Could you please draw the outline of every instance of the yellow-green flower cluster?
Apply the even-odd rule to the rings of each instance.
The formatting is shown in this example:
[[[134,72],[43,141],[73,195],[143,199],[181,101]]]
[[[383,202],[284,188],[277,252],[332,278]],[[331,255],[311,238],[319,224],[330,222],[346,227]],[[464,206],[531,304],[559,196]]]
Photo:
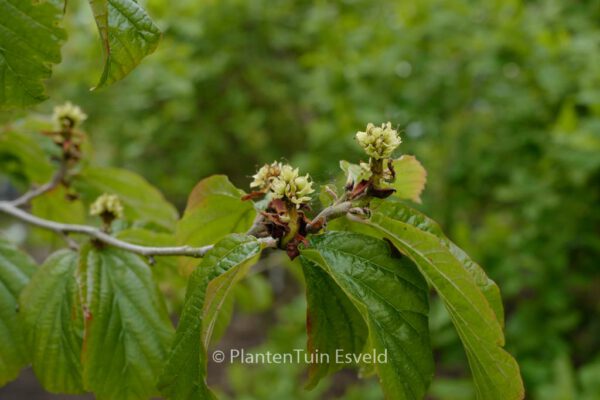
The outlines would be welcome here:
[[[254,177],[254,181],[251,183],[251,187],[256,187],[271,193],[273,198],[278,199],[284,199],[296,205],[297,208],[311,200],[310,194],[314,193],[311,180],[308,174],[301,176],[298,169],[286,164],[274,163],[263,166]]]
[[[257,188],[257,190],[265,192],[269,190],[274,179],[281,174],[282,164],[279,162],[274,162],[271,164],[266,164],[258,170],[256,174],[252,176],[254,179],[250,186],[252,188]]]
[[[374,159],[380,159],[389,158],[394,150],[401,144],[401,139],[396,130],[392,128],[390,121],[379,126],[376,126],[371,123],[368,124],[366,130],[357,132],[356,137],[358,142],[368,155]]]
[[[83,112],[79,106],[74,105],[70,102],[66,102],[65,104],[54,107],[53,117],[52,117],[57,129],[68,128],[75,128],[85,120],[87,119],[87,115]]]
[[[105,193],[100,196],[91,204],[90,209],[90,214],[93,216],[100,216],[111,215],[115,218],[123,218],[123,206],[118,196],[113,194],[107,194]]]

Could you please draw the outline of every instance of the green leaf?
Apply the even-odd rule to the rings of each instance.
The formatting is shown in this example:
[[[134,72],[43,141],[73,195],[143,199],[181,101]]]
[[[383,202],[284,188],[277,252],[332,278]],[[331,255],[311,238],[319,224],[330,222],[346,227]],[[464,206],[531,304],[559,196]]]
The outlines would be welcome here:
[[[243,232],[249,229],[256,214],[251,201],[241,201],[244,192],[238,189],[223,175],[214,175],[199,182],[190,193],[184,214],[177,226],[178,243],[196,246],[201,246],[213,243],[230,233]]]
[[[368,335],[367,327],[361,315],[345,293],[327,272],[310,261],[305,257],[301,257],[302,267],[306,283],[307,313],[307,332],[308,336],[307,347],[309,353],[314,354],[316,360],[316,354],[328,354],[330,362],[312,363],[309,368],[309,374],[307,388],[312,388],[325,376],[345,367],[343,363],[336,363],[336,352],[340,349],[345,354],[359,354],[363,351]]]
[[[376,210],[370,219],[364,222],[393,243],[396,248],[413,260],[432,287],[436,290],[446,307],[464,345],[473,375],[478,398],[484,400],[510,400],[523,398],[524,391],[518,365],[512,356],[504,350],[504,336],[501,324],[495,313],[499,312],[489,302],[473,274],[468,270],[455,247],[434,233],[422,229],[433,229],[429,222],[416,215],[405,214],[397,219]]]
[[[393,161],[393,167],[396,174],[395,180],[391,185],[396,191],[393,195],[401,199],[408,199],[420,204],[421,202],[420,196],[425,186],[427,174],[425,169],[415,157],[410,155],[404,155]]]
[[[253,238],[249,240],[248,237],[233,234],[229,237],[239,236],[243,242],[247,240],[253,245],[247,255],[257,253],[246,262],[226,271],[220,270],[218,276],[212,277],[215,272],[205,271],[203,266],[200,267],[210,281],[206,290],[205,299],[203,309],[203,320],[202,339],[205,347],[208,348],[216,325],[219,321],[219,317],[221,310],[231,296],[232,290],[239,281],[245,277],[250,268],[258,261],[260,254],[260,249],[255,249]]]
[[[176,242],[174,234],[170,233],[160,232],[138,227],[133,227],[116,232],[114,236],[129,243],[148,246],[162,246],[167,247],[172,246],[176,246]],[[162,272],[177,273],[178,267],[178,257],[170,256],[155,256],[156,266],[155,264],[152,269],[156,275],[157,270]]]
[[[68,198],[66,189],[61,185],[31,200],[31,213],[45,219],[49,219],[58,222],[64,223],[81,224],[85,222],[86,213],[82,202],[77,199]]]
[[[0,0],[0,110],[15,107],[24,107],[38,103],[47,98],[43,82],[51,76],[52,65],[61,62],[61,46],[67,35],[59,25],[62,18],[64,3],[58,0]]]
[[[99,32],[102,44],[105,64],[101,78],[96,87],[98,88],[122,79],[138,65],[144,57],[154,52],[160,40],[161,32],[136,0],[89,0]]]
[[[48,157],[36,139],[30,135],[9,131],[5,131],[0,134],[0,170],[4,173],[14,176],[27,184],[35,183],[39,184],[49,181],[52,175],[53,166]]]
[[[501,325],[504,326],[504,313],[502,300],[500,290],[494,281],[488,277],[482,267],[475,262],[461,249],[458,246],[445,236],[439,224],[418,211],[397,201],[392,201],[388,200],[382,201],[380,206],[376,208],[377,212],[386,215],[391,218],[414,226],[421,230],[428,232],[438,237],[443,244],[449,249],[452,254],[463,266],[471,276],[488,301]]]
[[[190,278],[186,295],[186,300],[168,361],[159,382],[159,387],[164,396],[172,400],[182,400],[215,399],[214,395],[206,384],[206,347],[210,340],[211,333],[219,310],[233,286],[259,258],[261,249],[260,243],[254,237],[235,234],[231,234],[220,241],[207,254]]]
[[[137,256],[119,249],[109,248],[99,249],[89,245],[82,249],[79,271],[79,278],[82,283],[82,295],[84,306],[84,340],[82,357],[84,388],[93,391],[98,399],[133,400],[146,399],[157,393],[155,385],[158,374],[167,356],[167,351],[173,335],[173,328],[167,314],[164,303],[153,280],[149,267]]]
[[[22,290],[27,284],[36,269],[34,261],[25,254],[4,239],[0,239],[0,387],[16,378],[21,370],[28,362],[27,349],[23,339],[24,331],[18,317],[18,310],[17,299]]]
[[[213,319],[211,336],[205,339],[211,344],[208,345],[216,344],[220,340],[227,330],[233,316],[234,307],[236,299],[233,293],[229,293],[220,301],[220,305],[218,311]]]
[[[68,198],[66,188],[59,186],[50,191],[31,200],[31,213],[39,217],[63,223],[80,224],[85,223],[86,219],[86,211],[82,202],[78,199],[72,199]],[[52,232],[41,228],[33,228],[32,233],[43,241],[54,246],[60,247],[64,247],[64,239]]]
[[[251,226],[256,214],[251,201],[241,201],[244,192],[238,189],[223,175],[214,175],[199,182],[190,193],[184,215],[177,224],[176,234],[178,243],[193,246],[202,246],[214,243],[229,234],[246,232]],[[187,264],[191,264],[195,260],[186,260]]]
[[[83,392],[81,354],[83,335],[83,319],[78,287],[75,275],[78,263],[78,254],[69,250],[61,250],[50,256],[39,269],[21,295],[20,300],[23,321],[26,332],[26,343],[31,352],[33,369],[42,386],[48,391],[56,393],[69,393],[74,394]]]
[[[421,202],[420,196],[425,186],[427,173],[423,166],[414,156],[409,155],[405,155],[393,161],[393,167],[396,174],[394,182],[388,184],[391,188],[395,189],[394,196],[401,199],[409,199],[418,203]],[[344,171],[346,178],[346,183],[357,183],[371,179],[372,174],[368,167],[364,168],[360,166],[369,164],[353,164],[343,160],[340,163],[340,168]]]
[[[420,399],[424,397],[433,375],[433,361],[428,328],[428,292],[427,285],[413,264],[392,256],[389,245],[379,239],[357,233],[343,232],[330,232],[325,234],[311,237],[309,249],[304,249],[301,253],[305,268],[323,268],[354,304],[361,314],[369,330],[370,347],[378,354],[387,354],[387,362],[376,363],[375,367],[380,377],[386,398],[393,399]],[[335,335],[338,331],[320,332],[321,335]]]
[[[375,199],[371,201],[371,207],[375,212],[383,214],[393,219],[398,220],[411,225],[418,229],[435,235],[449,250],[471,276],[488,301],[501,325],[504,326],[504,313],[502,300],[499,289],[493,280],[488,277],[483,269],[476,263],[460,248],[445,236],[439,224],[413,208],[407,206],[400,201],[389,198],[383,201]],[[361,223],[353,222],[346,219],[338,219],[333,221],[328,225],[330,229],[341,230],[347,230],[362,233],[381,238],[386,237],[381,231]]]
[[[168,230],[173,230],[178,217],[178,213],[174,206],[166,200],[160,191],[150,184],[141,176],[125,169],[102,167],[87,167],[74,177],[73,184],[80,193],[85,203],[90,204],[99,196],[104,193],[117,194],[124,206],[124,219],[151,223]]]
[[[185,290],[188,281],[186,276],[179,272],[179,259],[184,257],[164,256],[154,256],[155,263],[152,267],[152,272],[154,277],[158,284],[161,291],[165,297],[168,309],[170,314],[179,314],[183,303]],[[162,246],[167,247],[176,245],[174,234],[170,233],[158,232],[138,227],[134,227],[116,232],[114,236],[129,243],[148,246]]]

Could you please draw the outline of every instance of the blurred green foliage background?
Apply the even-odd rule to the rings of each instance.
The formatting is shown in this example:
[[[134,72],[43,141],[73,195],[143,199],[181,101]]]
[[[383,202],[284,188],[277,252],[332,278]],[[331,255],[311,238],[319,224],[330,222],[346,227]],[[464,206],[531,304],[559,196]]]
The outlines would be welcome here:
[[[338,159],[358,160],[362,155],[352,136],[369,122],[391,121],[403,131],[402,152],[417,155],[430,173],[421,208],[441,223],[448,235],[480,262],[502,289],[507,313],[507,347],[520,363],[530,399],[600,399],[600,107],[600,1],[524,0],[423,0],[415,2],[352,0],[336,1],[280,0],[147,0],[148,11],[165,32],[159,49],[125,80],[102,91],[89,92],[101,72],[100,45],[86,7],[71,1],[68,9],[70,38],[63,52],[63,61],[50,82],[51,101],[37,108],[42,112],[67,99],[80,104],[90,116],[86,125],[101,163],[129,168],[143,174],[181,208],[194,183],[211,173],[226,173],[243,188],[257,165],[284,157],[325,184],[338,174]],[[431,397],[445,399],[469,398],[466,360],[446,314],[434,302],[432,324],[439,378]],[[243,374],[237,366],[230,373],[230,387],[241,388],[236,398],[265,398],[253,385],[258,375],[280,382],[297,377],[292,367],[270,371],[267,367]],[[278,398],[318,398],[318,393],[301,394],[301,380],[276,391]],[[378,398],[379,392],[364,386],[356,398]],[[298,321],[302,329],[303,313],[289,313],[288,324]],[[291,343],[290,337],[303,337],[301,329],[278,342]],[[278,348],[277,339],[266,344]]]

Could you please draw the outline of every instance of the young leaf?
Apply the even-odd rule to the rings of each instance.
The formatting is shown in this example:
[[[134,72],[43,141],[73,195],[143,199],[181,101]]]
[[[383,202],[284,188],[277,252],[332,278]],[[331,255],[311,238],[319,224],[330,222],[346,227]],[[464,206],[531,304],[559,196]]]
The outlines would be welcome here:
[[[168,346],[172,338],[173,328],[167,314],[164,303],[153,280],[151,270],[138,256],[119,249],[109,248],[99,249],[89,245],[82,249],[78,274],[82,287],[82,294],[84,309],[84,337],[82,358],[84,386],[86,390],[93,391],[99,400],[145,400],[156,393],[155,385],[158,374],[167,356]]]
[[[191,400],[214,399],[214,395],[206,384],[206,366],[207,362],[206,347],[210,340],[210,334],[220,306],[233,286],[258,259],[262,247],[254,237],[232,234],[218,242],[212,250],[208,252],[190,278],[186,295],[186,300],[168,361],[159,381],[159,388],[164,396],[172,400]]]
[[[177,225],[177,238],[179,243],[195,246],[203,246],[219,240],[228,234],[236,232],[245,232],[250,228],[256,214],[252,202],[240,200],[244,192],[238,189],[224,175],[214,175],[199,182],[190,193],[184,215]]]
[[[104,55],[104,69],[101,77],[96,87],[98,88],[117,81],[123,78],[139,64],[143,58],[155,51],[161,36],[160,31],[136,0],[89,0],[101,39]]]
[[[425,169],[417,159],[411,155],[404,155],[393,161],[393,166],[396,176],[394,181],[391,186],[397,191],[393,195],[401,199],[408,199],[420,204],[421,202],[420,196],[425,186],[427,173]]]
[[[30,106],[46,99],[43,81],[51,76],[51,66],[61,61],[61,46],[67,35],[59,25],[63,15],[63,2],[55,0],[0,0],[0,109]]]
[[[126,219],[143,221],[153,223],[167,230],[173,230],[178,217],[178,213],[174,206],[165,199],[161,192],[139,175],[124,169],[100,167],[87,167],[75,176],[73,183],[76,188],[82,195],[83,200],[88,204],[92,202],[99,196],[104,193],[114,194],[118,195],[125,208],[124,213]]]
[[[344,232],[331,232],[311,238],[310,247],[300,252],[307,268],[322,267],[345,293],[362,315],[369,331],[370,346],[378,354],[387,354],[387,362],[376,363],[375,367],[380,377],[386,398],[393,399],[423,399],[433,375],[433,359],[429,340],[428,321],[428,293],[426,283],[412,264],[392,256],[389,245],[383,241],[372,237],[356,233]],[[336,331],[320,333],[326,335],[335,335]]]
[[[346,366],[341,363],[336,363],[336,352],[340,349],[344,354],[360,354],[364,347],[367,340],[368,332],[367,327],[361,315],[348,297],[327,272],[305,257],[301,257],[303,271],[306,283],[307,313],[307,332],[308,336],[307,349],[312,354],[327,354],[330,362],[324,362],[312,363],[309,368],[308,389],[316,386],[320,379]]]
[[[496,314],[498,312],[490,303],[473,275],[464,264],[465,260],[447,240],[442,239],[435,234],[422,228],[432,229],[428,222],[408,214],[396,219],[383,212],[374,211],[371,219],[364,222],[392,242],[397,249],[412,259],[429,283],[437,292],[447,308],[465,348],[473,375],[478,398],[484,400],[504,400],[523,399],[524,391],[518,365],[512,356],[503,349],[504,337],[501,324]]]
[[[346,177],[346,183],[353,183],[357,184],[364,180],[368,180],[372,175],[371,170],[364,170],[360,165],[351,163],[342,159],[339,164]]]
[[[397,159],[392,161],[392,167],[395,172],[395,177],[394,182],[389,183],[389,187],[395,189],[394,196],[401,199],[409,199],[417,203],[421,202],[420,196],[425,186],[427,173],[423,166],[414,156],[409,155],[405,155]],[[372,174],[368,167],[366,169],[357,164],[353,164],[342,160],[340,163],[340,167],[344,172],[348,183],[354,182],[356,184],[370,179]]]
[[[21,370],[28,362],[26,346],[23,340],[24,332],[22,325],[18,317],[18,310],[17,299],[21,291],[25,287],[36,268],[34,261],[7,241],[0,239],[0,387],[16,378]]]
[[[46,390],[56,393],[69,393],[74,394],[83,392],[81,357],[83,326],[82,309],[75,275],[78,263],[78,254],[68,250],[61,250],[50,256],[34,275],[30,283],[23,291],[20,298],[21,314],[26,333],[25,337],[27,345],[31,352],[33,369],[39,381]]]

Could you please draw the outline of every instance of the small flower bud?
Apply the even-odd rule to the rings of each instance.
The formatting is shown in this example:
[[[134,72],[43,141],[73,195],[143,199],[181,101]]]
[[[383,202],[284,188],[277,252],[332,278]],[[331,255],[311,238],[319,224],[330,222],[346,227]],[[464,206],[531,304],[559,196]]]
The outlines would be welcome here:
[[[380,159],[389,158],[394,150],[401,144],[401,139],[396,130],[392,129],[391,122],[388,122],[381,125],[381,127],[376,126],[371,123],[368,124],[366,130],[357,132],[356,137],[357,141],[367,154],[374,159]]]
[[[90,214],[93,216],[100,216],[103,220],[107,221],[111,221],[123,217],[123,206],[118,196],[113,194],[107,194],[105,193],[100,196],[91,204],[90,209]]]
[[[259,169],[255,175],[253,175],[254,180],[250,185],[251,188],[256,188],[260,191],[265,192],[269,190],[274,179],[279,176],[281,172],[282,164],[278,162],[274,162],[271,164],[266,164]]]
[[[70,102],[66,102],[65,104],[58,106],[54,107],[53,117],[52,117],[57,129],[71,129],[75,128],[85,120],[87,119],[87,115],[83,112],[79,106],[74,105]]]

